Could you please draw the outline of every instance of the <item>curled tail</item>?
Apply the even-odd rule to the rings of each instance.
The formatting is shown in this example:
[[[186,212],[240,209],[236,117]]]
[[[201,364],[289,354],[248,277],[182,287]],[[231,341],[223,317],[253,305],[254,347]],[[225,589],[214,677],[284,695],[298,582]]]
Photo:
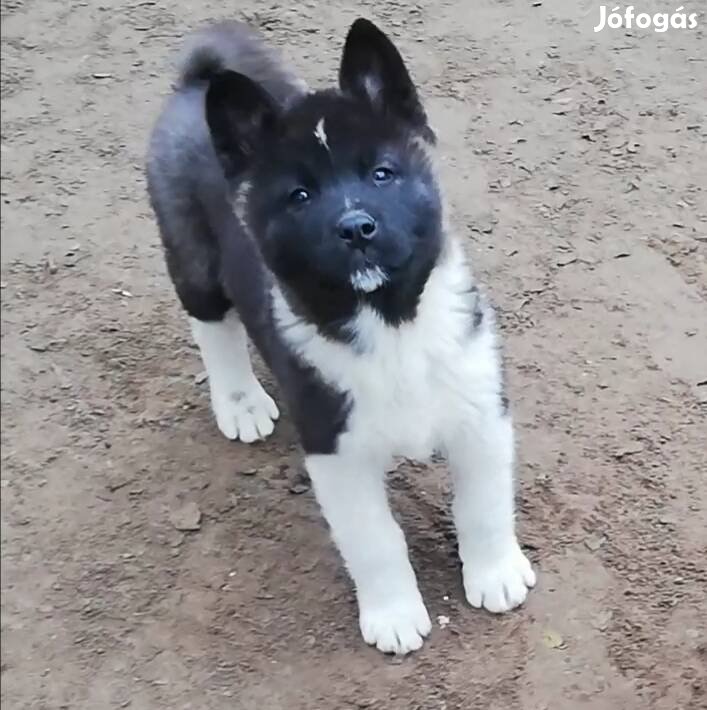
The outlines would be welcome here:
[[[307,90],[306,84],[290,71],[274,48],[269,47],[259,33],[245,24],[233,21],[212,25],[197,31],[188,38],[178,64],[179,85],[185,87],[199,82],[208,81],[215,75],[227,71],[238,72],[261,84],[278,102],[284,104]]]
[[[201,81],[207,81],[214,75],[222,72],[227,69],[227,58],[215,37],[209,37],[205,31],[192,36],[185,47],[178,62],[178,76],[180,85],[187,85]]]

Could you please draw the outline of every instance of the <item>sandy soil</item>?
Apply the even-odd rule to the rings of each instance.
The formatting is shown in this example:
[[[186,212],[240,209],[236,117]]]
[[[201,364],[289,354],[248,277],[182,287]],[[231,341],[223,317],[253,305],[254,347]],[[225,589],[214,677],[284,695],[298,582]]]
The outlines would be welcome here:
[[[694,31],[592,31],[599,10],[596,2],[463,2],[329,2],[276,3],[2,0],[2,704],[6,709],[316,709],[697,710],[707,703],[705,577],[707,350],[707,89],[706,16]],[[359,13],[376,19],[396,37],[421,85],[439,133],[453,218],[503,314],[510,385],[519,431],[519,516],[522,539],[541,574],[526,607],[501,619],[469,608],[463,600],[448,511],[448,486],[443,465],[403,466],[390,483],[431,613],[442,617],[422,651],[400,662],[368,649],[358,636],[353,595],[310,492],[297,485],[299,453],[286,416],[268,443],[250,447],[221,439],[210,414],[199,362],[166,276],[146,196],[142,164],[146,134],[172,78],[169,61],[183,34],[204,20],[229,16],[228,6],[264,30],[314,83],[333,80],[345,28]],[[673,11],[674,5],[646,1],[641,8]]]

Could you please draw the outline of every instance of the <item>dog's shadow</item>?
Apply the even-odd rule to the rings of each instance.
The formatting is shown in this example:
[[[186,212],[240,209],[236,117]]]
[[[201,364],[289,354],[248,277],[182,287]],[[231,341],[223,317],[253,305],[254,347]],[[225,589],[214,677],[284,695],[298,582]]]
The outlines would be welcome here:
[[[442,489],[432,491],[423,489],[423,480],[431,475],[424,465],[404,463],[388,476],[391,501],[407,539],[411,560],[416,571],[421,590],[425,599],[455,602],[464,600],[456,532],[451,513],[451,496]],[[432,473],[435,477],[444,474],[440,471]]]

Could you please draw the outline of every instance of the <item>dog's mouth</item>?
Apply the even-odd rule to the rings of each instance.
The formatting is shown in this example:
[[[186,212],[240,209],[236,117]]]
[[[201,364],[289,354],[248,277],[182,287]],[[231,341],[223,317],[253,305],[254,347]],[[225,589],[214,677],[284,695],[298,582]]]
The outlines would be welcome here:
[[[349,275],[349,282],[354,291],[367,294],[374,292],[383,286],[390,278],[390,270],[382,266],[369,255],[361,251],[357,251],[352,257],[349,266],[350,270]]]
[[[394,259],[389,253],[384,259],[378,254],[358,252],[351,259],[349,263],[349,283],[356,292],[368,294],[375,292],[387,284],[395,283],[404,274],[413,254],[396,254]]]
[[[350,282],[354,290],[365,293],[371,293],[379,289],[389,280],[389,276],[384,269],[377,265],[368,265],[368,264],[355,270],[350,277]]]

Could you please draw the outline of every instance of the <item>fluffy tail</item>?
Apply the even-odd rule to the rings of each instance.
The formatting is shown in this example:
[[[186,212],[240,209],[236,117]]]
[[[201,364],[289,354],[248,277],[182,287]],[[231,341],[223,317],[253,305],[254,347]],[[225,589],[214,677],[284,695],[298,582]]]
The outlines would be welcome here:
[[[210,80],[214,75],[227,70],[242,73],[261,85],[278,101],[286,103],[295,96],[306,92],[307,86],[289,70],[282,59],[275,50],[267,45],[261,35],[253,29],[243,23],[233,21],[209,26],[193,33],[187,41],[178,64],[179,84],[183,86]]]

